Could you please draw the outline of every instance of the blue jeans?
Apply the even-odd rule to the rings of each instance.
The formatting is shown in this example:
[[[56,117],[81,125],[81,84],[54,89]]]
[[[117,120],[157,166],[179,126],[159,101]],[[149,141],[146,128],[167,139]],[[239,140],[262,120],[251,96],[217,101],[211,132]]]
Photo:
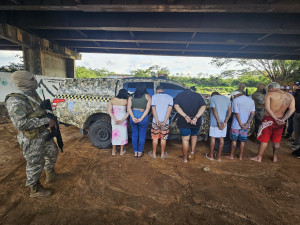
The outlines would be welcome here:
[[[135,153],[142,153],[143,151],[144,146],[145,142],[147,129],[148,125],[148,114],[142,121],[138,123],[134,123],[131,117],[130,118],[130,122],[132,133],[132,142],[133,148]],[[133,110],[134,117],[138,119],[142,116],[143,112],[142,112],[139,110],[137,110],[133,109],[132,112]]]

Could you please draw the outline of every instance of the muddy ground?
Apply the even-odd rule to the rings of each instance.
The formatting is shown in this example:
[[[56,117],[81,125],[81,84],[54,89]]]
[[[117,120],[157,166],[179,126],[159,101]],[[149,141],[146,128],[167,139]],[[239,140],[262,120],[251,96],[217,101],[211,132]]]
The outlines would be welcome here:
[[[224,159],[220,162],[207,160],[203,155],[208,151],[208,144],[204,142],[198,142],[195,159],[184,164],[176,158],[181,154],[181,142],[169,141],[167,147],[169,157],[165,159],[153,159],[146,155],[140,159],[134,159],[130,143],[126,148],[128,152],[123,156],[117,155],[113,157],[110,150],[100,150],[92,146],[87,136],[82,136],[76,127],[62,127],[62,133],[65,143],[64,153],[59,155],[56,166],[56,170],[59,175],[56,181],[45,186],[54,189],[55,194],[48,199],[35,199],[29,198],[29,188],[25,187],[25,171],[26,163],[16,139],[16,131],[3,112],[0,119],[0,224],[151,224],[288,224],[299,224],[300,218],[300,160],[291,156],[291,151],[287,146],[287,140],[283,140],[282,146],[278,163],[271,163],[271,149],[269,147],[261,164],[251,161],[246,158],[242,161],[236,159],[232,161]],[[251,156],[257,152],[258,144],[248,140],[245,151],[246,155]],[[145,148],[145,152],[151,151],[151,142],[147,141]],[[204,172],[203,167],[210,167],[210,172]],[[45,177],[44,172],[40,181],[44,184]]]

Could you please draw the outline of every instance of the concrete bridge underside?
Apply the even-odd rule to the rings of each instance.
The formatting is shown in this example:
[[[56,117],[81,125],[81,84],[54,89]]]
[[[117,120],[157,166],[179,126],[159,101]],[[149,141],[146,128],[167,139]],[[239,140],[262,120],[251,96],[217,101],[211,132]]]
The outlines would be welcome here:
[[[32,70],[44,74],[48,66],[43,61],[51,59],[54,63],[59,61],[53,58],[63,59],[66,77],[72,77],[72,62],[74,67],[74,59],[80,59],[80,53],[86,52],[95,53],[113,53],[155,55],[219,57],[256,58],[300,60],[300,0],[189,0],[130,0],[126,1],[114,0],[101,1],[89,0],[57,0],[51,1],[27,0],[0,0],[0,49],[17,50],[23,50],[25,58],[25,64],[28,69],[32,68],[29,61],[32,57],[32,64],[39,57],[37,68]]]

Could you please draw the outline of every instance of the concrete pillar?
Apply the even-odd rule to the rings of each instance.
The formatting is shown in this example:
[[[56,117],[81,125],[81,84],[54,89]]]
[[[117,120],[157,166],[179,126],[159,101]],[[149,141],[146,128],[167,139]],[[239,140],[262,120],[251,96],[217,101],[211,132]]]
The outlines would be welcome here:
[[[71,58],[65,57],[58,54],[56,54],[40,50],[39,48],[31,49],[23,47],[24,66],[25,70],[26,70],[38,75],[45,75],[53,77],[55,77],[74,78],[75,72],[75,60]]]
[[[74,78],[75,76],[75,60],[73,59],[70,58],[66,59],[66,74],[68,78]]]
[[[35,74],[39,75],[43,75],[42,64],[41,53],[40,49],[31,49],[23,47],[23,53],[24,65],[24,69]]]

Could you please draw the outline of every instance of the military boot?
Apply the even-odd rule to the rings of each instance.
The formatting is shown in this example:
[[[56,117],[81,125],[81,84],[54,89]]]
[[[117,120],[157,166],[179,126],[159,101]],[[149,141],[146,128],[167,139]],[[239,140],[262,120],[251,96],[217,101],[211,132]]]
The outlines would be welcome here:
[[[31,190],[30,195],[30,197],[37,198],[45,198],[50,196],[54,193],[53,192],[51,189],[47,189],[43,187],[40,183],[35,184],[37,185],[31,186],[30,185]]]

